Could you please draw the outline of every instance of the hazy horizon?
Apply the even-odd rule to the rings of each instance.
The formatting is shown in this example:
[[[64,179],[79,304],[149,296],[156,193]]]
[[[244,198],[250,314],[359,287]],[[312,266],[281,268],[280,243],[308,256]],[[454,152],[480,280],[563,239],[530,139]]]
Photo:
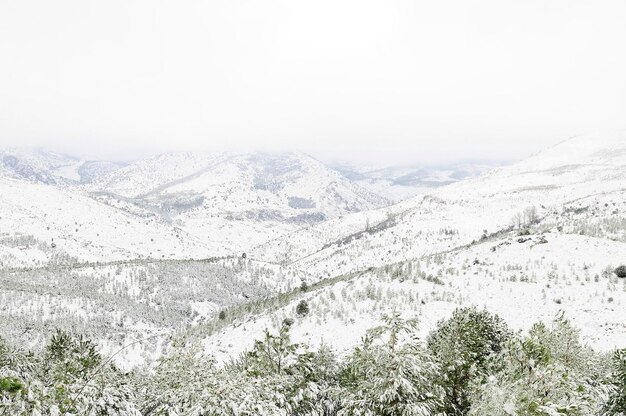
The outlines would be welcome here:
[[[9,154],[20,152],[44,152],[78,159],[82,161],[104,161],[118,163],[122,165],[126,165],[168,154],[213,154],[217,153],[248,154],[260,153],[275,154],[301,153],[318,160],[333,168],[370,168],[374,169],[399,168],[442,168],[455,166],[468,165],[501,166],[514,163],[532,154],[521,156],[517,159],[494,158],[490,159],[472,158],[463,158],[439,161],[399,160],[379,159],[381,160],[355,158],[351,159],[350,156],[333,156],[317,155],[313,153],[297,149],[270,149],[254,148],[222,149],[210,149],[198,150],[178,149],[159,152],[150,152],[140,153],[133,157],[103,157],[97,154],[76,152],[71,149],[63,150],[53,147],[38,145],[7,145],[1,144],[0,153],[4,152]]]
[[[0,3],[0,54],[5,58],[0,72],[0,146],[37,146],[63,152],[114,160],[132,160],[170,151],[264,150],[269,151],[301,150],[325,161],[344,160],[389,164],[440,164],[463,160],[518,160],[572,136],[626,127],[626,51],[621,40],[626,39],[626,2],[570,0],[520,2],[488,0],[470,4],[459,0],[432,2],[361,0],[291,2],[284,0],[226,2],[120,1],[64,0],[57,2],[29,0]]]

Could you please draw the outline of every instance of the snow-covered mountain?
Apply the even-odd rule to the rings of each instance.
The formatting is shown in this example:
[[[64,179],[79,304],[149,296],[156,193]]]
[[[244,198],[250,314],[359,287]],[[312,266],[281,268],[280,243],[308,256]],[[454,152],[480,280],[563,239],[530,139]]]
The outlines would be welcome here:
[[[266,245],[259,247],[258,256],[286,263],[299,263],[308,268],[320,264],[320,272],[352,271],[381,264],[405,260],[454,248],[511,226],[515,216],[533,205],[541,217],[574,200],[592,195],[616,192],[626,188],[626,133],[622,131],[609,135],[576,137],[518,163],[493,170],[482,176],[439,188],[427,195],[408,200],[380,211],[361,212],[344,221],[330,221],[295,233],[278,247]]]
[[[148,209],[202,240],[220,254],[245,250],[306,226],[351,213],[382,207],[388,204],[387,200],[358,186],[314,158],[301,153],[271,154],[258,153],[242,154],[194,154],[185,153],[162,155],[135,163],[100,178],[87,188],[98,200],[125,209]]]
[[[48,151],[41,149],[22,149],[16,148],[0,150],[0,173],[6,176],[26,180],[32,182],[52,185],[88,183],[103,175],[120,168],[122,165],[114,162],[94,160],[83,160],[77,157]]]
[[[166,154],[138,162],[100,178],[91,188],[131,198],[155,202],[175,200],[177,196],[199,196],[216,202],[206,204],[205,208],[238,213],[258,212],[258,216],[280,215],[296,221],[304,213],[325,218],[331,218],[348,213],[381,207],[388,201],[355,185],[321,162],[303,153],[268,154],[264,153],[236,154]]]
[[[296,340],[316,345],[323,341],[344,350],[356,343],[365,329],[376,325],[381,314],[396,309],[409,317],[419,315],[425,335],[439,319],[447,317],[458,306],[477,305],[498,313],[519,330],[538,320],[550,320],[561,310],[580,327],[585,341],[602,350],[626,346],[626,327],[619,312],[626,303],[626,280],[618,278],[613,270],[626,261],[626,131],[616,133],[572,138],[514,165],[494,170],[483,176],[442,187],[429,194],[380,210],[358,213],[340,220],[333,220],[297,232],[277,243],[259,246],[253,255],[309,271],[320,280],[317,290],[294,297],[279,307],[258,311],[253,319],[242,317],[239,325],[204,337],[210,351],[234,352],[223,345],[240,345],[243,330],[248,335],[294,316]],[[310,316],[297,318],[294,307],[304,298],[313,312]]]
[[[471,178],[477,177],[495,168],[497,164],[479,163],[462,163],[432,167],[418,166],[374,166],[370,165],[344,162],[331,165],[346,177],[366,189],[383,196],[395,202],[399,202],[416,196],[430,193],[437,188]]]
[[[626,329],[621,312],[626,302],[626,281],[612,272],[626,261],[626,131],[609,134],[572,138],[511,166],[497,168],[481,176],[438,187],[426,194],[392,205],[306,155],[230,154],[209,155],[171,154],[135,163],[102,176],[87,186],[55,186],[5,173],[0,177],[0,257],[5,270],[2,299],[19,299],[18,313],[5,308],[0,314],[9,317],[45,312],[40,319],[58,323],[73,313],[84,313],[81,325],[111,349],[122,342],[109,334],[110,322],[121,323],[132,340],[145,330],[158,336],[158,343],[139,344],[125,360],[153,357],[162,351],[160,343],[177,330],[197,339],[222,360],[250,347],[266,327],[277,327],[285,318],[294,318],[293,340],[329,344],[341,352],[356,344],[366,329],[376,325],[381,314],[395,309],[407,317],[419,316],[424,334],[459,306],[477,305],[502,315],[514,328],[523,329],[537,320],[549,320],[562,310],[581,328],[584,340],[600,350],[626,346]],[[204,293],[209,287],[203,275],[215,272],[237,280],[237,284],[214,282],[225,302]],[[120,303],[105,304],[87,292],[101,283],[107,300],[120,296]],[[69,298],[65,287],[83,279],[87,282]],[[295,314],[296,305],[305,300],[310,308],[308,315]],[[193,288],[177,287],[177,271]],[[205,268],[202,258],[228,256],[207,261],[220,266]],[[106,325],[95,316],[103,313],[111,319]],[[25,271],[22,266],[49,268]],[[106,264],[76,264],[88,260]],[[164,319],[154,319],[154,314],[164,313]],[[189,298],[189,310],[184,308],[184,299]],[[50,278],[43,272],[52,267]]]
[[[53,186],[0,176],[0,263],[4,266],[31,266],[70,261],[105,261],[136,258],[200,258],[209,257],[207,247],[191,235],[149,213],[131,213],[99,202],[78,189]]]
[[[0,203],[0,232],[4,239],[2,260],[5,265],[31,265],[70,259],[107,261],[132,258],[201,258],[236,254],[309,225],[350,213],[387,205],[386,200],[354,184],[320,162],[304,154],[168,154],[137,162],[125,167],[110,162],[89,161],[45,151],[7,150],[1,154],[0,186],[3,197]],[[18,242],[33,241],[28,247]]]

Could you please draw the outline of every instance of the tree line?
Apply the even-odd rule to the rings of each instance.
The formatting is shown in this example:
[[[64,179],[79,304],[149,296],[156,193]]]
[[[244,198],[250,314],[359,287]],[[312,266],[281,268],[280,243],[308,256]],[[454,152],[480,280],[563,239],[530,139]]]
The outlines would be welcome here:
[[[437,415],[514,416],[595,415],[614,416],[626,414],[626,349],[605,354],[596,352],[582,343],[577,329],[562,315],[550,323],[537,323],[524,333],[512,331],[500,317],[475,307],[455,310],[449,319],[441,320],[425,340],[417,338],[417,320],[404,320],[398,312],[383,316],[381,325],[367,331],[361,342],[345,355],[340,356],[324,345],[314,349],[292,341],[289,333],[294,319],[286,319],[276,333],[267,330],[251,349],[227,363],[219,365],[196,339],[179,338],[172,340],[171,351],[152,365],[124,373],[98,352],[95,344],[83,337],[57,331],[41,351],[27,351],[0,340],[0,415],[137,415],[241,416],[245,415],[312,416],[424,416]]]

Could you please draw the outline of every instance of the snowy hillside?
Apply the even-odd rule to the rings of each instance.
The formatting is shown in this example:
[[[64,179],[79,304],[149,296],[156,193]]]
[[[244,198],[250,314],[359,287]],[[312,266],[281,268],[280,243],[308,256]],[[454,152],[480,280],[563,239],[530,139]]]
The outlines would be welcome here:
[[[321,224],[294,234],[279,247],[260,246],[258,256],[290,264],[299,264],[303,268],[317,270],[321,275],[358,270],[371,266],[401,261],[439,252],[478,240],[484,236],[513,226],[514,218],[530,207],[534,207],[537,216],[541,217],[554,210],[560,211],[563,205],[577,199],[619,191],[625,188],[626,168],[626,132],[619,132],[612,135],[592,136],[573,138],[517,164],[496,169],[483,176],[440,188],[425,196],[405,201],[386,209],[386,216],[377,212],[356,214],[355,218],[330,224]]]
[[[561,310],[581,328],[584,341],[601,350],[626,347],[626,327],[620,313],[626,303],[626,279],[616,277],[614,270],[626,260],[626,131],[612,135],[579,137],[571,139],[514,165],[495,170],[484,176],[441,188],[427,196],[404,202],[381,211],[365,212],[314,226],[291,235],[285,241],[259,246],[253,254],[309,271],[321,280],[315,290],[294,296],[280,305],[259,310],[252,316],[242,316],[236,325],[204,338],[208,349],[224,356],[232,353],[252,333],[259,334],[265,326],[275,327],[286,318],[295,318],[293,332],[295,339],[313,345],[329,342],[343,352],[356,344],[366,329],[376,325],[382,313],[399,310],[407,317],[420,316],[423,335],[440,319],[447,317],[458,306],[476,305],[498,313],[516,328],[523,329],[537,320],[549,321]],[[298,318],[294,308],[302,299],[309,303],[311,314]]]
[[[364,273],[350,274],[310,292],[299,295],[279,307],[256,311],[254,315],[241,317],[237,324],[204,338],[207,349],[224,359],[252,346],[245,340],[258,338],[266,327],[277,328],[286,317],[295,319],[292,331],[295,341],[315,346],[325,343],[344,353],[358,343],[367,329],[378,325],[381,315],[397,310],[406,318],[419,317],[422,338],[432,330],[436,322],[449,316],[456,307],[477,306],[498,314],[516,329],[526,329],[537,320],[550,321],[562,310],[582,331],[583,340],[598,349],[606,351],[626,347],[626,326],[621,313],[626,302],[626,280],[618,278],[612,271],[625,261],[626,241],[624,233],[626,223],[622,222],[622,241],[615,241],[583,235],[534,230],[522,238],[513,232],[466,247],[405,262],[383,266]],[[304,299],[312,312],[305,317],[298,317],[295,310],[298,303]]]
[[[34,347],[43,342],[57,329],[81,333],[96,341],[108,351],[117,349],[133,341],[141,341],[132,349],[126,350],[118,358],[118,363],[134,365],[161,355],[162,344],[174,331],[188,325],[197,324],[217,315],[220,310],[226,307],[253,301],[281,290],[292,287],[296,284],[289,270],[240,258],[236,259],[208,259],[200,261],[176,260],[172,261],[140,260],[121,261],[97,264],[79,264],[50,266],[27,269],[0,269],[0,332],[3,337]]]
[[[151,202],[164,204],[184,195],[201,197],[207,201],[203,208],[242,214],[264,216],[293,214],[285,218],[299,221],[298,215],[320,216],[330,218],[347,213],[376,208],[386,204],[386,200],[353,184],[338,173],[315,159],[302,153],[270,154],[259,153],[245,154],[224,154],[207,155],[199,154],[168,154],[135,163],[99,179],[91,188],[131,198],[142,199]]]
[[[449,316],[456,307],[474,305],[500,314],[516,329],[524,329],[537,320],[549,320],[562,310],[582,331],[583,340],[601,350],[625,346],[626,330],[620,311],[626,302],[626,282],[613,272],[626,261],[626,132],[610,135],[573,138],[513,165],[492,170],[485,175],[434,189],[431,193],[391,205],[305,154],[232,154],[210,155],[174,154],[138,162],[100,177],[90,185],[47,184],[4,172],[0,179],[0,253],[4,318],[24,320],[27,327],[3,331],[16,340],[24,334],[41,341],[53,326],[75,325],[111,351],[128,340],[139,341],[118,358],[124,366],[152,359],[164,352],[166,338],[174,334],[201,341],[209,352],[226,361],[250,346],[266,328],[276,328],[287,318],[293,318],[292,337],[314,346],[324,342],[345,353],[385,312],[398,311],[405,317],[419,316],[421,334],[427,334],[438,320]],[[297,315],[295,307],[304,300],[310,311]],[[142,342],[140,334],[150,334],[156,341]]]
[[[3,175],[36,183],[63,185],[67,184],[88,183],[101,176],[120,168],[121,164],[113,162],[92,160],[82,160],[76,157],[38,149],[5,149],[0,151],[0,171]]]
[[[386,206],[388,201],[354,184],[320,162],[302,153],[274,154],[224,154],[215,155],[191,154],[168,154],[135,163],[101,178],[87,188],[100,201],[125,209],[133,210],[137,207],[151,211],[203,241],[217,254],[233,253],[245,250],[306,226],[346,214]]]
[[[331,165],[349,179],[355,182],[364,188],[383,196],[395,202],[399,202],[416,196],[430,193],[437,188],[471,178],[477,177],[495,168],[496,165],[465,163],[432,167],[416,166],[373,166],[345,162]]]
[[[238,255],[252,247],[295,231],[304,226],[348,213],[385,205],[387,201],[358,187],[318,161],[303,154],[268,155],[264,154],[231,155],[170,154],[138,162],[123,168],[112,162],[88,161],[44,151],[8,150],[1,154],[0,187],[3,197],[0,202],[0,263],[5,266],[29,266],[72,261],[106,261],[136,258],[203,258],[215,256]]]
[[[0,261],[3,266],[32,266],[61,261],[67,257],[84,261],[105,261],[138,258],[201,258],[210,257],[207,248],[199,241],[182,230],[164,222],[155,217],[137,215],[103,204],[74,188],[63,188],[4,177],[0,177],[0,242]]]

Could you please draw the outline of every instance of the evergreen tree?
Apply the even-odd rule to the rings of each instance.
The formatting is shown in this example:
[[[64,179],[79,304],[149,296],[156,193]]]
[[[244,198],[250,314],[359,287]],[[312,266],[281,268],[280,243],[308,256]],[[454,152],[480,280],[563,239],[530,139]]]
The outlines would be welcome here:
[[[113,367],[104,362],[97,352],[93,343],[81,337],[77,338],[58,330],[53,336],[41,355],[26,354],[17,349],[10,349],[0,345],[0,379],[8,377],[13,380],[13,386],[19,383],[20,387],[10,392],[4,391],[0,393],[0,414],[31,415],[72,415],[76,414],[97,415],[117,415],[140,416],[133,391],[129,386],[127,378]]]
[[[542,323],[534,325],[527,336],[523,338],[516,338],[509,342],[499,357],[502,369],[485,383],[477,388],[469,415],[516,416],[564,415],[579,416],[596,415],[600,413],[604,390],[600,387],[602,363],[600,357],[579,343],[579,334],[565,318],[559,316],[550,328]]]
[[[288,416],[288,411],[280,405],[285,403],[284,395],[271,383],[260,378],[250,377],[243,372],[230,369],[219,369],[216,365],[214,359],[203,352],[201,346],[197,344],[188,345],[183,342],[176,346],[173,352],[160,360],[153,373],[143,378],[137,384],[144,386],[142,390],[142,415],[199,415],[214,416],[265,415]]]
[[[626,415],[626,349],[622,349],[614,353],[613,362],[614,367],[612,375],[611,384],[612,390],[605,409],[606,415],[611,416],[622,416]]]
[[[446,393],[443,411],[448,415],[465,415],[470,409],[470,386],[474,383],[484,381],[489,374],[493,359],[502,349],[510,334],[504,321],[499,317],[473,307],[454,310],[450,319],[439,322],[436,329],[429,336],[427,342],[428,349],[437,359],[442,371],[439,381]]]
[[[442,404],[444,396],[443,391],[435,382],[439,374],[439,369],[433,358],[418,343],[414,336],[415,321],[403,321],[397,312],[389,316],[383,316],[383,326],[370,330],[366,336],[361,347],[356,348],[348,360],[342,379],[342,384],[346,390],[343,400],[343,406],[337,415],[344,416],[420,416],[433,415]],[[408,336],[408,340],[402,343],[402,336]]]
[[[250,376],[261,379],[272,385],[284,394],[284,402],[279,406],[290,411],[290,415],[324,415],[337,407],[337,403],[334,386],[338,377],[338,367],[334,354],[327,348],[323,347],[317,352],[307,352],[305,346],[291,342],[289,333],[291,322],[284,322],[277,335],[273,335],[266,329],[263,339],[255,342],[254,349],[243,356],[243,363],[239,366],[245,369]]]
[[[310,308],[308,304],[305,300],[301,300],[298,304],[296,308],[296,313],[297,315],[302,317],[306,316],[310,312]]]
[[[273,335],[266,329],[264,335],[264,339],[255,341],[254,347],[247,355],[247,370],[254,375],[260,375],[275,374],[280,375],[284,374],[287,367],[296,357],[296,352],[298,348],[298,344],[291,343],[289,331],[290,325],[283,324],[280,329],[278,335]]]

